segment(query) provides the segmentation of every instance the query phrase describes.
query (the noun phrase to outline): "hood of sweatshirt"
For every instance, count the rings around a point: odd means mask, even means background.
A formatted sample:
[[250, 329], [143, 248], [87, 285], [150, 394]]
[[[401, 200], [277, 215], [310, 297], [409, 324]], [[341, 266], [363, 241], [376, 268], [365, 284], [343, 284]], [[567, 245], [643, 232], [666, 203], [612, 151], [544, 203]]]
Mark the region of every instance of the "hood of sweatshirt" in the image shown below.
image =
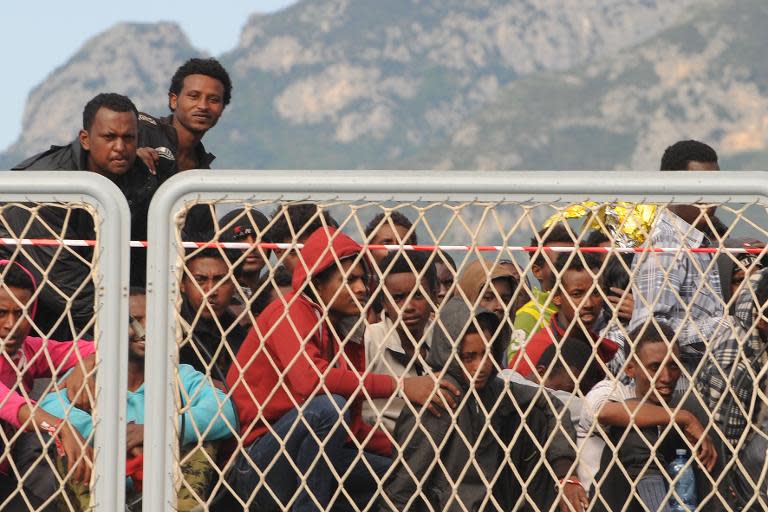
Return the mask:
[[468, 329], [473, 323], [479, 331], [478, 319], [483, 318], [483, 323], [493, 326], [492, 356], [495, 363], [489, 381], [493, 381], [500, 368], [504, 368], [507, 346], [510, 340], [510, 333], [506, 324], [500, 328], [500, 322], [494, 313], [484, 308], [478, 308], [472, 311], [462, 298], [454, 297], [444, 305], [435, 321], [432, 343], [427, 358], [427, 363], [436, 373], [446, 368], [446, 373], [463, 387], [467, 387], [464, 375], [464, 371], [459, 356], [460, 343]]
[[[305, 242], [300, 252], [301, 258], [293, 273], [292, 284], [294, 291], [300, 293], [311, 278], [334, 265], [337, 261], [356, 256], [362, 252], [362, 247], [348, 236], [332, 227], [322, 227], [314, 231]], [[362, 260], [367, 266], [367, 261]]]
[[471, 304], [476, 304], [478, 299], [484, 291], [485, 287], [494, 280], [504, 278], [510, 281], [511, 288], [514, 292], [518, 285], [518, 277], [507, 265], [501, 265], [494, 261], [483, 259], [478, 259], [470, 264], [463, 272], [459, 278], [458, 285]]

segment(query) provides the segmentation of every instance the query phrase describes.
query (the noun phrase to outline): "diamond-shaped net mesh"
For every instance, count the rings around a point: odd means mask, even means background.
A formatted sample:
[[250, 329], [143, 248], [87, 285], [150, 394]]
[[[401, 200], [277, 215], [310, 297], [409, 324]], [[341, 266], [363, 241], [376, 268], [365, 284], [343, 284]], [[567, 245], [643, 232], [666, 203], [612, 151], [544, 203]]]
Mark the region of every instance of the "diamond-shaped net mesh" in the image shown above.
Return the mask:
[[177, 232], [179, 252], [178, 301], [177, 433], [180, 447], [175, 475], [179, 509], [326, 510], [757, 510], [765, 507], [766, 403], [764, 380], [768, 327], [763, 312], [768, 295], [768, 271], [763, 271], [766, 212], [764, 204], [678, 204], [487, 202], [268, 201], [207, 204], [217, 229], [210, 235]]
[[[94, 290], [100, 256], [97, 242], [99, 229], [95, 209], [85, 203], [4, 203], [0, 210], [0, 331], [0, 440], [3, 448], [0, 463], [0, 510], [81, 510], [89, 505], [89, 488], [97, 478], [92, 474], [94, 429], [92, 415], [97, 412], [94, 380], [97, 367], [95, 332], [96, 304]], [[75, 491], [83, 488], [83, 500], [79, 501]]]

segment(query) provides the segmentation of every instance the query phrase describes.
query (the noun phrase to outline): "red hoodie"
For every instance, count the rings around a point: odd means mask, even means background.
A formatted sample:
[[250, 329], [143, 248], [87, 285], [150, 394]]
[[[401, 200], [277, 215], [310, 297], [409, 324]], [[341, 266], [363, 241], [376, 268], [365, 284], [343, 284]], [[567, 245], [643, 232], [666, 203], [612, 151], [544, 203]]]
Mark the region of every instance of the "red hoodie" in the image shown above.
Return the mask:
[[[342, 348], [338, 340], [333, 337], [322, 317], [322, 308], [306, 295], [301, 293], [308, 279], [335, 264], [336, 258], [340, 259], [360, 253], [363, 249], [349, 237], [331, 228], [319, 228], [307, 240], [301, 252], [301, 263], [296, 267], [293, 277], [293, 292], [285, 296], [286, 306], [281, 299], [274, 301], [259, 315], [255, 327], [251, 329], [227, 375], [227, 384], [232, 390], [232, 399], [238, 412], [244, 443], [248, 445], [267, 432], [267, 423], [277, 421], [285, 414], [312, 397], [328, 392], [348, 398], [355, 395], [351, 408], [351, 429], [357, 440], [364, 441], [372, 427], [362, 421], [363, 387], [371, 398], [383, 398], [391, 396], [395, 391], [395, 380], [389, 375], [371, 374], [362, 377], [366, 365], [364, 345], [349, 340], [343, 347], [344, 355], [335, 360], [332, 367], [329, 362]], [[389, 438], [379, 429], [371, 437], [366, 446], [367, 450], [390, 456], [392, 447]]]

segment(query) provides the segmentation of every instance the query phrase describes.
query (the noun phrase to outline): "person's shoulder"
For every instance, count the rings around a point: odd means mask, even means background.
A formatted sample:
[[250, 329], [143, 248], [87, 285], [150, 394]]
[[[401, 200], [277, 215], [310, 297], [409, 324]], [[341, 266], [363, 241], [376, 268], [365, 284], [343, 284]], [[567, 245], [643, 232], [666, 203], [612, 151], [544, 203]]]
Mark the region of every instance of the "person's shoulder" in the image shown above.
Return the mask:
[[30, 157], [11, 168], [11, 170], [78, 170], [79, 166], [71, 144], [62, 146], [52, 145], [49, 149], [36, 154]]

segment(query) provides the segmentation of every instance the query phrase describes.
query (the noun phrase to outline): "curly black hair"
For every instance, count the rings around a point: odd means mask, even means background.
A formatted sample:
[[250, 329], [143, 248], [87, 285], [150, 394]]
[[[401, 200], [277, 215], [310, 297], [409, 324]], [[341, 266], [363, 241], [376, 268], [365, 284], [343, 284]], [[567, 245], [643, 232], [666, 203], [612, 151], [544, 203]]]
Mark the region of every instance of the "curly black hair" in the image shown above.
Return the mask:
[[89, 101], [84, 107], [83, 116], [83, 130], [90, 131], [98, 109], [104, 108], [116, 112], [133, 112], [138, 119], [138, 110], [132, 101], [126, 96], [114, 93], [100, 93]]
[[436, 295], [438, 288], [438, 283], [436, 269], [434, 261], [428, 254], [420, 252], [398, 253], [400, 252], [390, 252], [380, 263], [380, 269], [388, 269], [387, 276], [404, 273], [409, 274], [423, 274], [423, 278], [427, 283], [428, 291]]
[[232, 83], [229, 75], [219, 61], [213, 58], [206, 59], [192, 58], [187, 61], [177, 69], [172, 78], [168, 93], [177, 96], [180, 94], [184, 84], [184, 80], [187, 76], [199, 74], [208, 76], [222, 83], [224, 90], [224, 94], [222, 99], [224, 106], [228, 105], [231, 99]]
[[319, 212], [319, 207], [314, 203], [294, 203], [287, 206], [278, 206], [271, 216], [273, 222], [266, 235], [267, 240], [276, 243], [289, 242], [293, 240], [301, 241], [307, 238], [315, 231], [324, 225], [331, 227], [338, 228], [338, 224], [326, 210]]
[[695, 140], [686, 140], [677, 142], [666, 149], [661, 160], [660, 171], [676, 171], [687, 170], [690, 162], [697, 162], [718, 163], [718, 158], [717, 154], [713, 148], [706, 144]]

